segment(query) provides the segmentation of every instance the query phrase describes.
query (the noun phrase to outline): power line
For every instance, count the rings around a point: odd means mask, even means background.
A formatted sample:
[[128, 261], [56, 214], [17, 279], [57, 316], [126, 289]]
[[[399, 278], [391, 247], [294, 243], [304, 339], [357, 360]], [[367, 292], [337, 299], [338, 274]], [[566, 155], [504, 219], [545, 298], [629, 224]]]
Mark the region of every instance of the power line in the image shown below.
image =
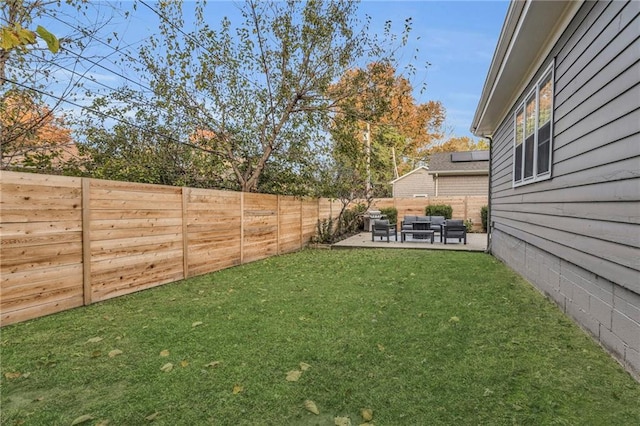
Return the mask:
[[66, 103], [89, 112], [96, 115], [119, 122], [141, 131], [146, 132], [150, 132], [155, 135], [163, 138], [170, 142], [185, 146], [215, 155], [219, 155], [219, 153], [188, 142], [181, 141], [178, 139], [130, 122], [124, 119], [110, 115], [85, 105], [80, 104], [71, 100], [60, 97], [39, 89], [31, 87], [10, 79], [4, 78], [2, 80], [20, 87], [26, 90], [35, 92], [42, 95], [50, 97], [58, 101]]
[[[92, 34], [67, 22], [52, 14], [46, 14], [50, 17], [62, 23], [72, 29], [78, 31], [87, 37], [98, 42], [112, 50], [112, 53], [102, 58], [103, 59], [114, 53], [122, 54], [128, 59], [141, 65], [145, 65], [136, 58], [118, 48], [115, 48]], [[152, 93], [156, 93], [152, 88], [136, 81], [99, 63], [67, 49], [64, 50], [74, 55], [79, 59], [83, 59], [98, 67], [138, 86]], [[203, 107], [199, 102], [190, 103], [186, 104], [183, 102], [177, 102], [178, 105], [192, 110], [194, 109], [194, 103], [196, 104], [196, 109], [205, 116], [205, 127], [208, 127], [208, 121], [215, 121]], [[205, 49], [198, 41], [198, 40], [187, 34], [171, 22], [163, 15], [155, 9], [147, 4], [143, 2], [142, 3], [175, 29], [193, 41], [201, 47]], [[133, 42], [126, 47], [133, 45]]]

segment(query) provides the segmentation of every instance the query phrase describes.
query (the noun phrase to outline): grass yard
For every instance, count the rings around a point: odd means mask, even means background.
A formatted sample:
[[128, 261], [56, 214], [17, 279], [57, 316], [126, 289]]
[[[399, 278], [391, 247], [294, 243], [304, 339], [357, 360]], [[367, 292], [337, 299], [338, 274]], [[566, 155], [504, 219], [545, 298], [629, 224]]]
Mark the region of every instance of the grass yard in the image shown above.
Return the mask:
[[333, 425], [338, 423], [358, 425], [371, 418], [374, 425], [562, 424], [583, 425], [640, 425], [640, 385], [550, 302], [491, 256], [479, 253], [408, 250], [305, 250], [169, 285], [1, 329], [1, 421], [3, 425], [145, 425]]

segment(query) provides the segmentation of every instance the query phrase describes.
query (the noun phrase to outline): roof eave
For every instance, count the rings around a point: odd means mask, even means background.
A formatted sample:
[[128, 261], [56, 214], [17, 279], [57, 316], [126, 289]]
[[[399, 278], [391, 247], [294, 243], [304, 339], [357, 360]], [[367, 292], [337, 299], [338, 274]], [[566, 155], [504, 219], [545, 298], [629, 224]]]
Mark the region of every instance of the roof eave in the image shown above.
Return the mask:
[[535, 0], [511, 1], [505, 20], [472, 123], [471, 132], [477, 136], [491, 136], [510, 109], [512, 105], [539, 68], [551, 49], [580, 7], [583, 1], [566, 0], [550, 2]]
[[482, 170], [433, 170], [428, 172], [428, 174], [433, 175], [489, 175], [489, 169], [484, 169]]

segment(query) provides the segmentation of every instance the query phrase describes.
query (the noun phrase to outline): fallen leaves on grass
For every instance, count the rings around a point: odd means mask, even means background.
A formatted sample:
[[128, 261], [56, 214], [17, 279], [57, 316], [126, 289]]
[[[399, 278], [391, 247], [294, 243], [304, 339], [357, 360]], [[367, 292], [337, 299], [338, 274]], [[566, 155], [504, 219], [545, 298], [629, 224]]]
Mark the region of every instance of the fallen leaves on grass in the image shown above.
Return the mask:
[[101, 337], [94, 337], [89, 339], [88, 339], [86, 343], [97, 343], [103, 340], [103, 338]]
[[215, 368], [220, 366], [221, 362], [222, 361], [213, 361], [205, 365], [205, 367]]
[[192, 327], [197, 327], [203, 324], [203, 322], [201, 321], [197, 321], [192, 323]]
[[19, 372], [9, 372], [5, 373], [5, 378], [9, 379], [10, 380], [19, 378], [23, 375]]
[[335, 417], [334, 420], [334, 425], [337, 426], [351, 426], [351, 421], [349, 417]]
[[150, 422], [155, 420], [159, 414], [159, 412], [156, 412], [152, 414], [145, 417], [145, 421], [146, 420]]
[[90, 415], [82, 415], [74, 420], [71, 424], [71, 426], [78, 425], [94, 419], [94, 417]]
[[123, 352], [124, 351], [117, 349], [111, 350], [108, 354], [109, 357], [112, 358], [122, 354]]
[[361, 415], [364, 421], [366, 422], [370, 422], [373, 418], [373, 410], [368, 408], [364, 408], [362, 409], [361, 410]]
[[232, 390], [232, 392], [234, 395], [243, 392], [244, 389], [243, 386], [239, 385], [240, 384], [235, 384]]
[[162, 357], [168, 357], [170, 353], [170, 351], [165, 349], [166, 350], [162, 350], [159, 355]]
[[298, 370], [291, 370], [293, 371], [289, 371], [286, 376], [286, 380], [292, 382], [298, 381], [302, 374], [302, 371]]
[[304, 372], [311, 368], [312, 367], [308, 364], [304, 362], [300, 362], [299, 364], [300, 370], [294, 370], [287, 372], [286, 379], [287, 381], [294, 382], [299, 380], [303, 373]]
[[167, 363], [161, 367], [161, 371], [165, 372], [166, 373], [172, 371], [173, 367], [174, 367], [172, 363]]
[[185, 368], [186, 367], [190, 364], [189, 363], [186, 359], [180, 362], [181, 367]]
[[460, 321], [459, 317], [455, 316], [452, 316], [449, 320], [449, 322], [456, 323]]
[[311, 400], [305, 400], [304, 405], [305, 409], [310, 412], [314, 414], [319, 415], [319, 411], [315, 403]]

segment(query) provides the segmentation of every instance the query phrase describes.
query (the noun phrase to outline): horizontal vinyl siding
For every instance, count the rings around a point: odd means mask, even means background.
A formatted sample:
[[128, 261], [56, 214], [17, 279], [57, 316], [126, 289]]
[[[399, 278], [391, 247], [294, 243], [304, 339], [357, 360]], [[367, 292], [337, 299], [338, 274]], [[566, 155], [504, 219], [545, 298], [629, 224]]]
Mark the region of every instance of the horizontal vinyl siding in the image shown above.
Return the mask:
[[[640, 2], [601, 2], [585, 2], [531, 84], [539, 78], [544, 68], [555, 58], [554, 129], [551, 179], [513, 189], [513, 108], [494, 134], [492, 153], [492, 208], [491, 219], [497, 229], [605, 278], [640, 295], [640, 155]], [[515, 105], [522, 101], [523, 93]]]
[[438, 196], [488, 196], [488, 176], [473, 175], [471, 176], [439, 176], [435, 178], [437, 180]]
[[393, 197], [412, 197], [417, 194], [422, 195], [435, 196], [433, 179], [431, 175], [429, 175], [427, 170], [419, 170], [397, 181], [393, 185]]

